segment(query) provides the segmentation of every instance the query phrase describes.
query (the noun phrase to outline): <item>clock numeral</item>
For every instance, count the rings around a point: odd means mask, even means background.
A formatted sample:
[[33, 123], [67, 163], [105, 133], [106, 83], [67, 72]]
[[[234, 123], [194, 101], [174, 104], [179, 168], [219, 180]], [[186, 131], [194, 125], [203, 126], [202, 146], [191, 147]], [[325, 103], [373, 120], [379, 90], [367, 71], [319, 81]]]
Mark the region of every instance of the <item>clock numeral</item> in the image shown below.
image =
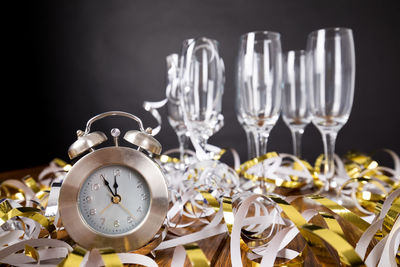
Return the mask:
[[104, 218], [100, 218], [102, 226], [103, 225], [104, 225], [106, 219]]
[[91, 203], [93, 199], [93, 197], [92, 196], [88, 196], [84, 199], [89, 203]]
[[128, 224], [133, 223], [133, 219], [130, 215], [128, 218], [127, 216], [127, 222], [130, 223]]
[[120, 225], [120, 224], [119, 220], [115, 220], [114, 223], [114, 227], [119, 227]]
[[95, 191], [99, 190], [100, 186], [100, 185], [96, 183], [97, 184], [92, 184], [91, 188], [93, 190], [91, 191]]
[[141, 213], [142, 211], [142, 209], [140, 205], [137, 209], [138, 210], [136, 211]]
[[115, 169], [114, 172], [114, 176], [120, 176], [120, 169]]
[[90, 215], [95, 215], [96, 213], [96, 209], [90, 209], [90, 213], [89, 211]]
[[142, 200], [147, 200], [148, 199], [148, 195], [144, 193], [142, 193], [141, 196]]
[[143, 187], [143, 185], [140, 181], [137, 185], [138, 190], [139, 189], [142, 189]]

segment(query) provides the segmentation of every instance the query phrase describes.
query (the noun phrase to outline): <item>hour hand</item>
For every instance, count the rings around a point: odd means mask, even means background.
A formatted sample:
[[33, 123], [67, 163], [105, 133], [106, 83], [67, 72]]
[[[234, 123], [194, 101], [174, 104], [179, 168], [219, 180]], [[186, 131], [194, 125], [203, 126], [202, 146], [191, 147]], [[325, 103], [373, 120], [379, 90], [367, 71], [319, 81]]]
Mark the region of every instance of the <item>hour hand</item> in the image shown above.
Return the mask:
[[111, 188], [110, 187], [109, 182], [105, 179], [104, 175], [100, 175], [100, 176], [103, 180], [104, 184], [108, 189], [113, 196], [115, 196]]

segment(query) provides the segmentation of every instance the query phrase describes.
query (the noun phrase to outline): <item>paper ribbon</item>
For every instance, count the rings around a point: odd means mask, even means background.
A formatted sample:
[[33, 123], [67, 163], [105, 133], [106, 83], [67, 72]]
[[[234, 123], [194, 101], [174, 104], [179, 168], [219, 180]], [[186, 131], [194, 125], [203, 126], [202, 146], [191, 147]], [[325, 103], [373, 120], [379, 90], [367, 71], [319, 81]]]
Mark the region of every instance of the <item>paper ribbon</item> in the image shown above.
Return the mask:
[[[175, 171], [177, 183], [170, 183], [171, 203], [166, 222], [168, 228], [161, 229], [158, 235], [144, 248], [131, 253], [116, 253], [111, 250], [86, 251], [78, 247], [73, 250], [65, 242], [50, 238], [39, 238], [40, 226], [49, 231], [58, 231], [52, 222], [57, 213], [48, 214], [49, 208], [54, 206], [54, 197], [42, 189], [50, 187], [27, 177], [23, 181], [9, 180], [1, 185], [3, 195], [15, 198], [3, 200], [0, 204], [1, 229], [0, 234], [0, 244], [10, 244], [0, 251], [0, 261], [9, 264], [36, 266], [52, 259], [64, 260], [59, 266], [74, 266], [98, 263], [108, 266], [120, 266], [124, 264], [141, 264], [147, 266], [156, 266], [156, 262], [145, 254], [174, 247], [172, 262], [175, 266], [182, 266], [186, 258], [195, 266], [210, 266], [216, 259], [208, 256], [201, 248], [201, 241], [217, 235], [225, 235], [224, 242], [229, 242], [232, 266], [242, 266], [242, 253], [246, 254], [248, 263], [255, 266], [301, 266], [311, 254], [322, 265], [328, 257], [333, 262], [354, 266], [396, 266], [399, 262], [398, 250], [400, 235], [400, 190], [398, 186], [400, 161], [393, 152], [388, 152], [393, 158], [396, 166], [392, 169], [381, 166], [369, 157], [358, 153], [336, 160], [338, 182], [342, 189], [339, 197], [348, 197], [357, 201], [358, 212], [351, 210], [331, 200], [315, 195], [285, 197], [280, 195], [267, 196], [245, 191], [248, 182], [257, 182], [261, 179], [278, 187], [302, 190], [323, 181], [319, 179], [318, 162], [314, 166], [285, 154], [271, 153], [240, 166], [241, 179], [217, 159], [225, 152], [214, 148], [215, 160], [196, 162], [183, 171]], [[364, 209], [372, 219], [369, 224], [358, 214]], [[161, 164], [178, 163], [171, 157], [167, 156]], [[47, 194], [45, 203], [38, 197], [39, 192]], [[295, 250], [290, 247], [293, 241], [302, 245]], [[354, 226], [354, 236], [349, 239], [348, 232]], [[37, 206], [38, 208], [22, 206], [18, 203]], [[257, 168], [262, 170], [263, 176], [257, 175]], [[19, 192], [24, 198], [17, 198]], [[331, 249], [325, 249], [327, 243]], [[296, 183], [305, 185], [297, 187]]]

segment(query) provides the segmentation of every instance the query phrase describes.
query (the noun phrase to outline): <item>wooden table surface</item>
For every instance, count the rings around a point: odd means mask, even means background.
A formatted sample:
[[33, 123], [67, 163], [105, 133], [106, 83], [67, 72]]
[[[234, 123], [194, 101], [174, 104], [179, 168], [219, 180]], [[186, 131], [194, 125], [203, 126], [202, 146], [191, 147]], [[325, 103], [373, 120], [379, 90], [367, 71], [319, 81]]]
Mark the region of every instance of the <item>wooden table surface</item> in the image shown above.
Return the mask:
[[[230, 253], [230, 240], [227, 234], [222, 234], [198, 242], [199, 247], [201, 248], [207, 257], [211, 264], [211, 266], [231, 266]], [[34, 168], [11, 171], [0, 173], [0, 182], [7, 179], [20, 179], [30, 174], [32, 177], [37, 178], [40, 172], [45, 166], [39, 166]], [[170, 266], [173, 253], [173, 249], [169, 249], [156, 252], [156, 257], [155, 259], [159, 266]], [[303, 262], [303, 266], [338, 266], [338, 263], [334, 261], [329, 264], [324, 264], [322, 265], [317, 262], [313, 253], [302, 253], [309, 255], [302, 258]], [[294, 241], [289, 244], [289, 248], [296, 249], [303, 247], [305, 244], [302, 238], [298, 236]], [[247, 260], [246, 253], [242, 251], [242, 258], [243, 266], [252, 266], [250, 261]], [[189, 259], [186, 258], [185, 266], [191, 266]]]

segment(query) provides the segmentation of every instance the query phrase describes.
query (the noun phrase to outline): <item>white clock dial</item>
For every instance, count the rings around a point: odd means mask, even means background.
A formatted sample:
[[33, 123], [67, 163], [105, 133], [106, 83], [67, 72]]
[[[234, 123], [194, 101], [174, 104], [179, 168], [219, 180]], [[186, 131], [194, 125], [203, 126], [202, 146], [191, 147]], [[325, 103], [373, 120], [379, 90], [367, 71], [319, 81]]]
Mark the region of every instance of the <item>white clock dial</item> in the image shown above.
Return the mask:
[[151, 197], [148, 185], [142, 176], [136, 171], [130, 168], [119, 165], [110, 165], [98, 169], [88, 176], [82, 186], [78, 195], [78, 205], [81, 216], [90, 228], [99, 233], [107, 235], [115, 235], [124, 234], [132, 230], [139, 225], [146, 215], [149, 209]]

